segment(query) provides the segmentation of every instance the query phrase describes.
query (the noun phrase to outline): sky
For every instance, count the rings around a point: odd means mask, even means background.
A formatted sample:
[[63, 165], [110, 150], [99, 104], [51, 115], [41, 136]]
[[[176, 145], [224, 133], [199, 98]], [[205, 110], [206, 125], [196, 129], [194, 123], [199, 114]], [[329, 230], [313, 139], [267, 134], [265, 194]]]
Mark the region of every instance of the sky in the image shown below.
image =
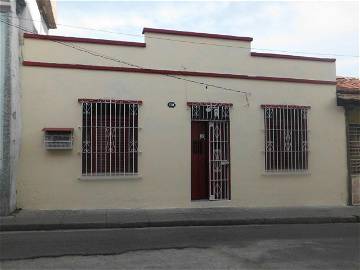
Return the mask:
[[[189, 1], [183, 2], [175, 1], [73, 1], [57, 0], [57, 17], [58, 29], [51, 30], [50, 34], [59, 35], [137, 41], [143, 41], [142, 31], [143, 27], [148, 27], [243, 36], [249, 36], [254, 38], [251, 46], [253, 51], [337, 58], [337, 76], [359, 76], [359, 1], [318, 1], [314, 2], [286, 1], [276, 2], [262, 1]], [[99, 29], [113, 32], [98, 31], [69, 27], [63, 25]]]

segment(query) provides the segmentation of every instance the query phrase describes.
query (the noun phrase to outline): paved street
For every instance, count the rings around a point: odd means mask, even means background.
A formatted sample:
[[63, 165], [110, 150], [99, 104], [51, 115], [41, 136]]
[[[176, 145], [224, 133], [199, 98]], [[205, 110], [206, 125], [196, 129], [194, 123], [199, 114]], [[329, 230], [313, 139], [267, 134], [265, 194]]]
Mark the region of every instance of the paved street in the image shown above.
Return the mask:
[[[155, 269], [307, 269], [359, 269], [360, 258], [359, 241], [360, 224], [350, 223], [349, 224], [267, 225], [233, 226], [150, 228], [49, 231], [5, 232], [0, 233], [1, 239], [1, 269], [142, 269], [146, 268]], [[94, 255], [92, 256], [61, 256], [63, 255]], [[37, 258], [44, 256], [56, 256], [51, 258]], [[3, 260], [6, 259], [23, 259], [34, 258], [25, 260]], [[105, 256], [99, 256], [94, 254], [112, 254]]]

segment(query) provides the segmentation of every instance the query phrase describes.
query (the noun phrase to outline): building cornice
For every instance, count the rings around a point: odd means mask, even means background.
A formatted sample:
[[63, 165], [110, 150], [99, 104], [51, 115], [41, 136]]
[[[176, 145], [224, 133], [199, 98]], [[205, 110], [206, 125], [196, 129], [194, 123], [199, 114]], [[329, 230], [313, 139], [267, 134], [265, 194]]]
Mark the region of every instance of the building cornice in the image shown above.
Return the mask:
[[[101, 39], [91, 38], [69, 37], [65, 36], [49, 35], [43, 35], [28, 33], [24, 33], [24, 38], [33, 39], [47, 40], [52, 41], [71, 42], [78, 43], [85, 43], [105, 45], [127, 46], [140, 47], [146, 48], [146, 43], [140, 42], [136, 42], [113, 40]], [[252, 52], [249, 54], [253, 57], [258, 57], [271, 58], [291, 60], [315, 61], [326, 62], [334, 62], [337, 60], [333, 58], [327, 58], [311, 57], [295, 55], [282, 54], [266, 53]], [[183, 35], [187, 35], [185, 33], [195, 33], [193, 32], [176, 31], [179, 32], [184, 33]], [[148, 29], [147, 27], [143, 29]], [[237, 38], [242, 38], [241, 36]]]
[[24, 33], [24, 38], [33, 39], [47, 40], [54, 41], [68, 42], [79, 43], [87, 43], [94, 44], [109, 45], [124, 46], [145, 47], [146, 45], [145, 43], [133, 42], [121, 41], [111, 40], [99, 39], [89, 38], [67, 37], [63, 36], [47, 35], [43, 35], [28, 33]]
[[36, 0], [39, 10], [45, 21], [45, 22], [49, 29], [55, 29], [57, 28], [56, 24], [55, 13], [55, 2], [50, 0]]
[[164, 34], [169, 35], [185, 36], [198, 37], [204, 38], [221, 39], [225, 40], [244, 41], [250, 42], [254, 39], [250, 37], [245, 37], [229, 35], [216, 34], [206, 33], [194, 32], [186, 31], [170, 30], [166, 29], [150, 28], [143, 28], [143, 34], [148, 33]]
[[257, 57], [261, 57], [276, 58], [283, 59], [300, 60], [313, 61], [330, 62], [334, 62], [337, 60], [333, 58], [327, 58], [311, 57], [292, 55], [281, 54], [265, 53], [251, 52], [251, 56]]

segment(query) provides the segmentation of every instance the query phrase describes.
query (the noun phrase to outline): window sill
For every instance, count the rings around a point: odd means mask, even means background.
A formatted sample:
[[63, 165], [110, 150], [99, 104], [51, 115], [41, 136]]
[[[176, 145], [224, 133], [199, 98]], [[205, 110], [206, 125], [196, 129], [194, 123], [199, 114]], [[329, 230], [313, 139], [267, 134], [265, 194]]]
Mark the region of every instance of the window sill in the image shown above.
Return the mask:
[[78, 178], [78, 180], [91, 180], [89, 181], [96, 180], [101, 180], [99, 181], [106, 180], [119, 180], [136, 179], [141, 179], [142, 177], [143, 176], [137, 174], [135, 175], [113, 175], [109, 176], [103, 175], [99, 175], [85, 176], [83, 175]]
[[296, 175], [302, 176], [306, 176], [311, 174], [310, 171], [266, 171], [261, 175], [268, 176], [298, 176]]

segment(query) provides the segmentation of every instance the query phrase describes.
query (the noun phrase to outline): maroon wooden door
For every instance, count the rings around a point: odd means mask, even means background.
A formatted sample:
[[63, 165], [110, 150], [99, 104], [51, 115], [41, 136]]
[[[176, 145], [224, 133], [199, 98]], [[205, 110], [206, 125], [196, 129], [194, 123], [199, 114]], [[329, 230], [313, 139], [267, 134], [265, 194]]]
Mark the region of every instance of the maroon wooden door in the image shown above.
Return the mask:
[[191, 134], [191, 196], [191, 200], [208, 199], [208, 145], [208, 123], [204, 121], [192, 121]]

